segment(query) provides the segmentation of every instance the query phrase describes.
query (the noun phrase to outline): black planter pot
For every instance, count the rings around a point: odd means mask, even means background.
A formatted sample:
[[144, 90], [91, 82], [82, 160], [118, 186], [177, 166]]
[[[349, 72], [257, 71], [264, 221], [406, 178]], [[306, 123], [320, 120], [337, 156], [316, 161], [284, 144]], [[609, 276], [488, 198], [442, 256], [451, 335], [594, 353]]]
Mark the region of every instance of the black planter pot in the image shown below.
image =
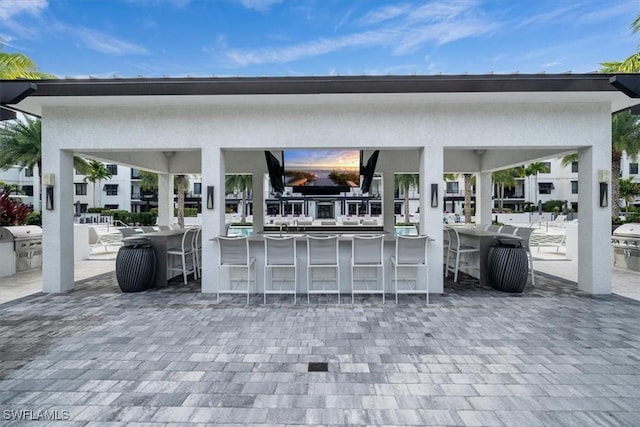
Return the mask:
[[491, 285], [494, 289], [506, 292], [515, 293], [521, 293], [526, 287], [528, 276], [528, 260], [526, 251], [519, 241], [511, 240], [498, 240], [490, 249], [488, 261], [488, 274]]
[[156, 258], [152, 246], [136, 244], [132, 246], [124, 246], [119, 249], [116, 260], [116, 275], [119, 287], [124, 292], [138, 292], [146, 290], [150, 288], [154, 278], [156, 265]]

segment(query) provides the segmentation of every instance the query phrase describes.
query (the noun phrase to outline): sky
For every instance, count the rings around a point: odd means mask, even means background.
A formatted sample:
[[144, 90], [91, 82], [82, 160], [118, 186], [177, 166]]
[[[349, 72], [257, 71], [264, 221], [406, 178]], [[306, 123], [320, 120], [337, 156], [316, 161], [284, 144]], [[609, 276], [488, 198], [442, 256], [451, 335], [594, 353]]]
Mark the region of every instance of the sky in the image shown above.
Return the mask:
[[638, 50], [640, 34], [631, 35], [631, 21], [640, 14], [639, 0], [310, 0], [0, 0], [0, 40], [3, 52], [21, 52], [32, 58], [42, 71], [64, 78], [258, 76], [287, 76], [481, 74], [593, 72], [598, 70], [601, 62], [622, 60]]

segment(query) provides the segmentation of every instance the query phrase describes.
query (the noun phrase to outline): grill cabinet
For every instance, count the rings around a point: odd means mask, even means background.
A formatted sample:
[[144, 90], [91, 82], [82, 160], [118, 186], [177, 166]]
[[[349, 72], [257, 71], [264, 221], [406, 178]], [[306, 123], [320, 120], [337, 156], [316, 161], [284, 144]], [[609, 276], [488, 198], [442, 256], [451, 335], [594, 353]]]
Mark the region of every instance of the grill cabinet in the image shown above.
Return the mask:
[[0, 277], [10, 276], [18, 272], [40, 267], [42, 263], [42, 229], [38, 226], [29, 225], [31, 226], [10, 226], [0, 227]]
[[620, 226], [613, 233], [612, 238], [612, 242], [614, 250], [614, 266], [620, 268], [640, 272], [640, 223], [628, 223]]

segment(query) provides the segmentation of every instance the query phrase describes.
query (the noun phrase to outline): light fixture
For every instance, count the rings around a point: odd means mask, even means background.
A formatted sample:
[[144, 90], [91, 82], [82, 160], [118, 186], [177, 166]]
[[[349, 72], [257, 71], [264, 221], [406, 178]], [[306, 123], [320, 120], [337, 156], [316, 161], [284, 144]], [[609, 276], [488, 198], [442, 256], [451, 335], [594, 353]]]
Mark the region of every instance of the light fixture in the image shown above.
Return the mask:
[[168, 158], [170, 158], [174, 156], [176, 152], [174, 151], [163, 151], [162, 153]]

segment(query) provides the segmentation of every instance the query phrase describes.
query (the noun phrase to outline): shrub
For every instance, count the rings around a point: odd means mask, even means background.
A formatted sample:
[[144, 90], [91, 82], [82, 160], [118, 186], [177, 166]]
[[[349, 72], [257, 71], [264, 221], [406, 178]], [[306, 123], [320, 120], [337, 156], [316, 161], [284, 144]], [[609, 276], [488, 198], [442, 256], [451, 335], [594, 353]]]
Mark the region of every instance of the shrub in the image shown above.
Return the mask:
[[551, 201], [544, 202], [542, 206], [544, 212], [561, 212], [564, 205], [564, 201], [562, 200], [549, 200]]
[[2, 192], [0, 195], [0, 226], [10, 226], [23, 225], [26, 219], [31, 212], [28, 206], [11, 198], [9, 192]]
[[106, 211], [107, 211], [111, 210], [109, 208], [99, 207], [93, 207], [87, 209], [87, 213], [97, 213], [101, 214]]
[[34, 225], [41, 226], [42, 224], [41, 212], [39, 211], [32, 211], [27, 217], [25, 221], [25, 225]]

